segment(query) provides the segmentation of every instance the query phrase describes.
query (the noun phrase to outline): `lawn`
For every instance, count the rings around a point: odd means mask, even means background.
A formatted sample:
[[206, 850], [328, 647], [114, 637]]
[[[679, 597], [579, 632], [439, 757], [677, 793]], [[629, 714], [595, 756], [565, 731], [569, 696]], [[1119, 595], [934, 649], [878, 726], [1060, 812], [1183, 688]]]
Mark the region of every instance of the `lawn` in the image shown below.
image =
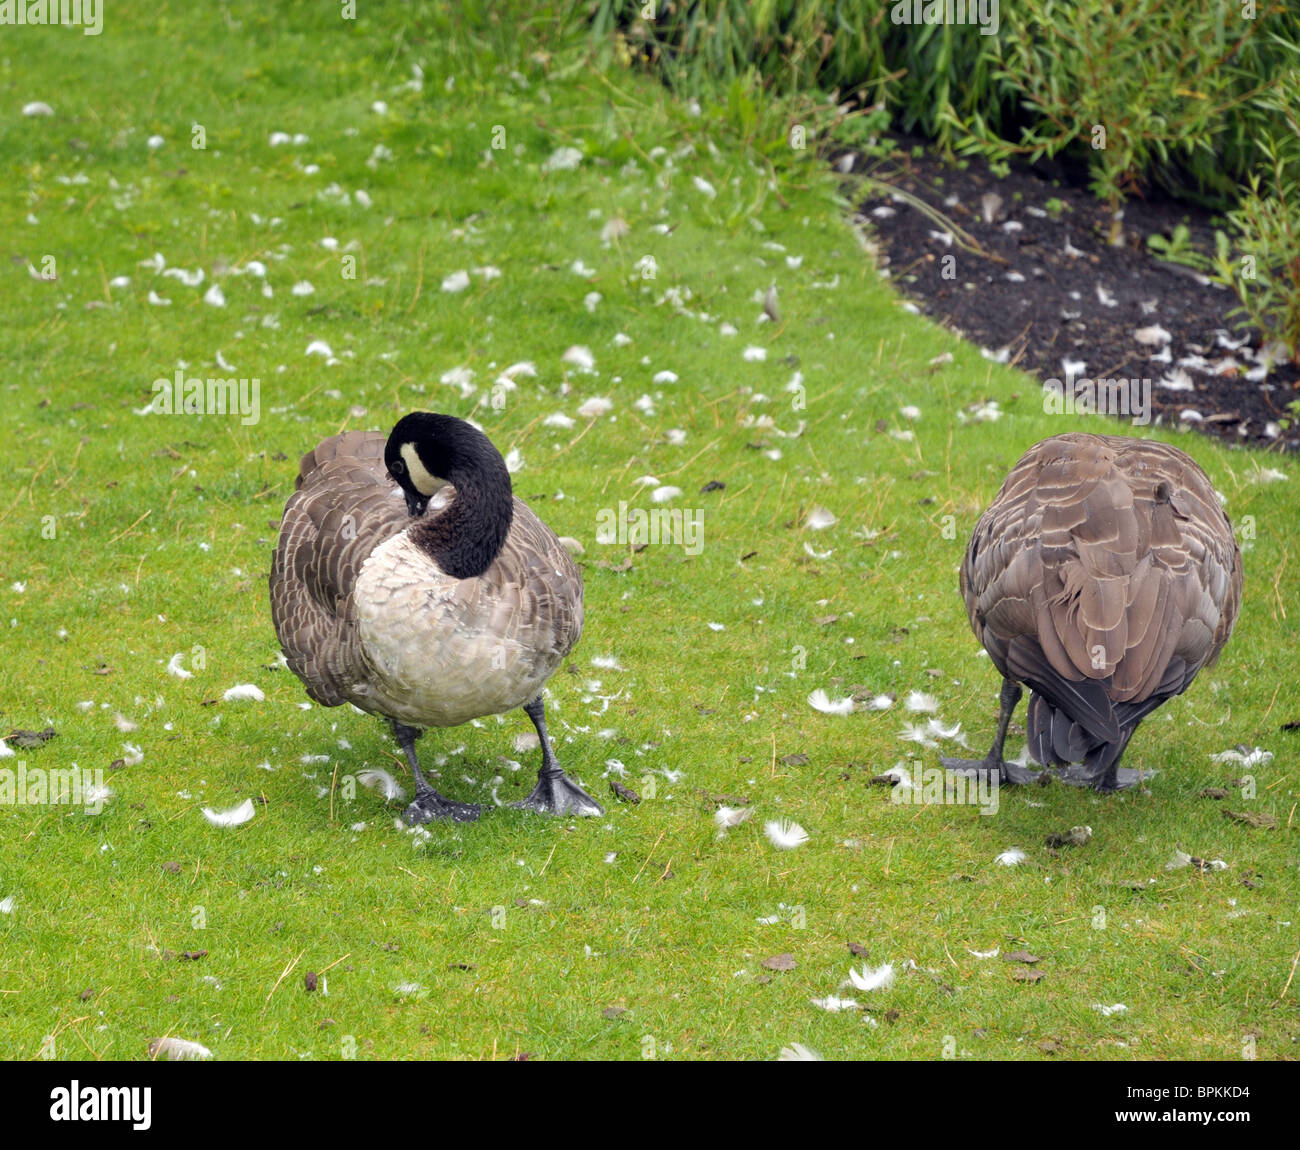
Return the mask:
[[[54, 727], [57, 737], [0, 760], [0, 769], [99, 769], [113, 794], [96, 815], [71, 805], [0, 804], [0, 1058], [143, 1059], [160, 1035], [202, 1042], [218, 1058], [772, 1058], [795, 1042], [831, 1058], [1277, 1059], [1294, 1057], [1297, 1017], [1296, 731], [1297, 575], [1289, 554], [1300, 512], [1295, 463], [1224, 448], [1198, 436], [1045, 413], [1036, 384], [901, 307], [814, 149], [790, 149], [790, 115], [737, 89], [692, 107], [591, 49], [580, 27], [369, 1], [348, 21], [335, 4], [233, 2], [217, 6], [110, 5], [99, 37], [64, 28], [6, 29], [0, 145], [0, 228], [8, 240], [0, 493], [0, 731]], [[384, 724], [351, 710], [308, 706], [301, 683], [279, 665], [265, 584], [279, 516], [303, 451], [343, 428], [379, 428], [418, 408], [474, 418], [512, 460], [516, 490], [558, 534], [583, 543], [587, 630], [547, 698], [560, 762], [607, 806], [607, 817], [566, 823], [495, 808], [476, 825], [400, 828], [401, 804], [354, 782], [368, 766], [411, 782]], [[872, 777], [902, 761], [935, 767], [940, 749], [899, 738], [909, 725], [958, 723], [981, 754], [995, 725], [997, 678], [969, 631], [956, 577], [967, 536], [1008, 469], [1035, 440], [1074, 428], [1161, 435], [1192, 453], [1211, 476], [1242, 536], [1247, 587], [1238, 627], [1219, 664], [1142, 726], [1124, 761], [1159, 771], [1147, 790], [1106, 797], [1061, 786], [1002, 791], [994, 814], [969, 804], [898, 804]], [[523, 797], [539, 762], [518, 712], [425, 736], [417, 747], [451, 797], [490, 803]], [[623, 504], [699, 515], [701, 545], [600, 543], [597, 526]], [[249, 379], [245, 413], [160, 414], [154, 382], [182, 377]], [[807, 830], [806, 844], [777, 850], [764, 825], [788, 818]], [[808, 703], [813, 691], [861, 701], [852, 714], [826, 714]], [[204, 819], [251, 798], [256, 817], [234, 828]], [[753, 816], [720, 834], [713, 812], [745, 799]], [[1247, 767], [1210, 758], [1239, 745], [1275, 756]], [[888, 963], [893, 982], [868, 991], [840, 985]], [[1051, 848], [1046, 837], [1089, 824], [1089, 843]], [[1222, 808], [1276, 817], [1273, 829], [1225, 819]], [[224, 699], [235, 684], [256, 684], [265, 699]], [[860, 1006], [834, 1013], [812, 1002], [837, 994]], [[610, 778], [641, 794], [638, 806], [612, 797]], [[1172, 865], [1178, 851], [1227, 866]]]

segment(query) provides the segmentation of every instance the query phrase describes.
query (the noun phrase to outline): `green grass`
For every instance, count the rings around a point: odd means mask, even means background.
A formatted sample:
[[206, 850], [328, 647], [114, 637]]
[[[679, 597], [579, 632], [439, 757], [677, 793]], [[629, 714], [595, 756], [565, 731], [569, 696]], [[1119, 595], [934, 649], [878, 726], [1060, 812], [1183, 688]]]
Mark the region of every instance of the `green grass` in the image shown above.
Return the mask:
[[[1005, 794], [994, 817], [965, 806], [895, 806], [868, 778], [905, 757], [901, 711], [824, 716], [806, 703], [811, 690], [930, 691], [980, 746], [992, 732], [997, 682], [969, 631], [955, 581], [966, 536], [1007, 470], [1030, 443], [1078, 424], [1042, 414], [1034, 384], [900, 308], [845, 222], [834, 185], [806, 152], [769, 169], [739, 135], [785, 135], [778, 108], [756, 129], [707, 108], [697, 117], [632, 73], [598, 74], [553, 26], [449, 20], [371, 2], [351, 25], [317, 5], [110, 8], [102, 37], [28, 28], [0, 72], [6, 109], [44, 98], [57, 116], [0, 123], [1, 227], [9, 242], [0, 472], [0, 725], [57, 728], [53, 742], [17, 754], [33, 767], [107, 768], [130, 740], [144, 760], [106, 775], [117, 796], [95, 817], [64, 806], [0, 806], [0, 982], [0, 1057], [140, 1059], [163, 1033], [205, 1042], [220, 1059], [310, 1057], [770, 1058], [793, 1041], [842, 1058], [1041, 1057], [1049, 1039], [1065, 1058], [1237, 1058], [1251, 1035], [1260, 1058], [1293, 1057], [1300, 987], [1283, 991], [1296, 949], [1295, 737], [1277, 729], [1297, 717], [1296, 482], [1254, 483], [1258, 459], [1182, 435], [1242, 523], [1253, 517], [1242, 618], [1220, 664], [1142, 726], [1129, 762], [1161, 769], [1149, 792], [1105, 798], [1061, 787]], [[343, 783], [368, 763], [400, 772], [382, 723], [349, 710], [299, 709], [304, 690], [276, 661], [264, 579], [298, 455], [341, 427], [387, 427], [417, 407], [471, 416], [525, 461], [515, 487], [555, 530], [585, 543], [587, 632], [548, 702], [562, 763], [608, 804], [608, 817], [569, 825], [507, 811], [415, 841], [376, 793]], [[529, 723], [518, 714], [424, 736], [419, 751], [458, 799], [522, 796], [538, 762], [512, 745]], [[650, 503], [635, 481], [648, 474], [685, 490], [674, 506], [703, 509], [703, 551], [597, 544], [599, 510]], [[138, 414], [182, 359], [192, 376], [258, 376], [261, 419]], [[857, 966], [848, 941], [900, 969], [893, 988], [861, 995], [880, 1025], [813, 1007]], [[1275, 751], [1254, 799], [1212, 803], [1197, 794], [1242, 772], [1208, 757], [1240, 742]], [[750, 796], [756, 815], [719, 840], [711, 817], [715, 792]], [[1040, 983], [1014, 982], [1012, 964], [969, 955], [995, 947], [1039, 954]], [[199, 812], [251, 797], [266, 800], [242, 828], [212, 828]], [[774, 851], [761, 824], [793, 817], [812, 837], [800, 850]], [[494, 409], [490, 390], [500, 367], [524, 359], [538, 368]], [[623, 761], [640, 806], [614, 803], [601, 776], [609, 759]], [[194, 288], [139, 266], [155, 254], [208, 277]], [[1044, 836], [1085, 822], [1096, 832], [1088, 846], [1049, 852]], [[1176, 848], [1230, 863], [1226, 871], [1166, 870]], [[591, 347], [599, 375], [567, 374], [560, 356], [574, 343]], [[1220, 806], [1276, 814], [1274, 831], [1228, 823]], [[957, 410], [992, 398], [1006, 414], [995, 423], [959, 423]], [[443, 276], [490, 265], [502, 274], [445, 294]], [[779, 284], [781, 323], [756, 325], [759, 293]], [[584, 150], [577, 171], [541, 170], [559, 146]], [[370, 208], [319, 195], [331, 184], [370, 193]], [[223, 703], [227, 687], [252, 681], [266, 702]], [[876, 429], [905, 430], [900, 404], [922, 408], [911, 443]], [[458, 366], [474, 369], [473, 394], [438, 380]], [[600, 229], [618, 214], [630, 233], [604, 249]], [[839, 516], [827, 531], [802, 527], [814, 505]], [[594, 421], [575, 414], [592, 395], [615, 405]], [[768, 975], [760, 960], [787, 951], [797, 968]], [[303, 974], [327, 969], [328, 994], [304, 990]], [[271, 148], [270, 132], [306, 133], [309, 143]], [[326, 340], [340, 363], [303, 354], [311, 340]], [[798, 363], [807, 409], [784, 390]], [[1029, 855], [1018, 868], [993, 863], [1011, 845]], [[266, 279], [220, 271], [264, 261]], [[207, 129], [207, 150], [189, 148], [193, 122]], [[1123, 1002], [1128, 1013], [1103, 1018], [1091, 1005]], [[30, 276], [50, 254], [58, 279]], [[497, 124], [508, 145], [484, 160]], [[165, 672], [178, 651], [192, 679]], [[202, 302], [215, 279], [228, 306]], [[403, 89], [420, 61], [423, 90]]]

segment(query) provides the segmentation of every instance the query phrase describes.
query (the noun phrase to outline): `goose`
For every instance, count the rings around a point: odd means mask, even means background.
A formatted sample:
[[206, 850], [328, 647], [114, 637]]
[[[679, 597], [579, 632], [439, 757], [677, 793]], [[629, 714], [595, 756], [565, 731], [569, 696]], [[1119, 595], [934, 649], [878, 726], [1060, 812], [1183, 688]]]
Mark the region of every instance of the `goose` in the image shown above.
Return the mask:
[[404, 815], [408, 826], [438, 818], [467, 823], [479, 817], [481, 806], [448, 799], [433, 789], [420, 770], [414, 744], [425, 728], [460, 725], [472, 719], [522, 707], [538, 732], [543, 760], [535, 789], [517, 807], [558, 815], [600, 815], [604, 809], [562, 771], [548, 739], [541, 688], [579, 640], [584, 620], [582, 575], [561, 542], [514, 493], [504, 460], [485, 434], [466, 421], [440, 413], [416, 412], [403, 416], [390, 432], [350, 431], [327, 438], [303, 457], [293, 493], [287, 501], [270, 578], [272, 617], [286, 660], [313, 700], [328, 707], [348, 703], [389, 721], [416, 783], [416, 796]]
[[995, 774], [1003, 784], [1040, 780], [1037, 772], [1002, 760], [1003, 742], [1023, 687], [1031, 691], [1026, 723], [1029, 752], [1040, 765], [1061, 768], [1061, 780], [1107, 792], [1135, 784], [1141, 773], [1117, 765], [1140, 720], [1188, 688], [1200, 670], [1213, 664], [1230, 636], [1242, 601], [1242, 561], [1231, 524], [1203, 470], [1183, 451], [1158, 441], [1070, 432], [1038, 442], [1020, 459], [975, 527], [961, 567], [960, 587], [973, 631], [1002, 677], [999, 720], [993, 743], [985, 760], [942, 759], [946, 769]]

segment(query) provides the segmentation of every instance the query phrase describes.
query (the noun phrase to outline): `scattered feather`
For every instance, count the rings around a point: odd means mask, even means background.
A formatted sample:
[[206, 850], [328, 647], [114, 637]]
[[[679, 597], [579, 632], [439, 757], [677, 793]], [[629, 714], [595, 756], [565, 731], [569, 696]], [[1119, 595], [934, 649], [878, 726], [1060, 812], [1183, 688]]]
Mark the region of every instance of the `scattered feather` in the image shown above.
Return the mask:
[[541, 164], [541, 170], [545, 173], [574, 170], [578, 168], [583, 158], [582, 152], [572, 146], [565, 146], [555, 149], [547, 159]]
[[780, 1061], [824, 1061], [823, 1057], [813, 1049], [798, 1043], [794, 1043], [781, 1049], [778, 1059]]
[[181, 666], [181, 661], [183, 657], [183, 653], [178, 652], [172, 656], [167, 665], [166, 669], [168, 673], [182, 679], [188, 679], [193, 677], [193, 673]]
[[197, 1041], [191, 1041], [173, 1037], [164, 1037], [152, 1041], [148, 1047], [151, 1059], [172, 1061], [187, 1060], [209, 1060], [213, 1058], [211, 1050]]
[[749, 819], [753, 813], [753, 807], [735, 808], [723, 805], [714, 812], [714, 821], [721, 830], [729, 829], [740, 825]]
[[807, 699], [810, 706], [823, 713], [841, 715], [847, 715], [853, 712], [855, 705], [851, 696], [832, 700], [825, 689], [819, 688], [811, 692]]
[[357, 780], [364, 786], [381, 792], [386, 801], [401, 801], [404, 797], [404, 791], [395, 778], [386, 770], [379, 768], [369, 768], [358, 773]]
[[251, 700], [261, 702], [265, 700], [264, 692], [254, 684], [236, 684], [224, 692], [223, 699], [227, 701]]
[[860, 1005], [854, 998], [843, 998], [832, 995], [821, 999], [814, 998], [809, 1001], [814, 1005], [830, 1013], [836, 1013], [861, 1009]]
[[223, 827], [239, 826], [251, 820], [255, 814], [255, 807], [251, 797], [238, 806], [227, 810], [219, 812], [209, 807], [203, 808], [202, 813], [206, 820], [214, 826]]
[[1275, 754], [1257, 746], [1252, 750], [1245, 753], [1237, 749], [1229, 749], [1210, 756], [1213, 761], [1233, 763], [1248, 767], [1266, 765], [1272, 762]]
[[895, 980], [895, 971], [892, 963], [885, 963], [874, 969], [865, 964], [861, 973], [850, 968], [849, 980], [854, 988], [860, 991], [867, 992], [889, 988]]
[[795, 849], [806, 843], [809, 838], [808, 832], [798, 823], [788, 819], [768, 821], [765, 825], [765, 832], [768, 838], [777, 849], [786, 850]]
[[1017, 848], [1010, 848], [997, 856], [994, 861], [998, 864], [1009, 867], [1017, 865], [1025, 860], [1027, 856], [1024, 851]]
[[606, 397], [591, 397], [582, 404], [577, 410], [578, 415], [587, 418], [597, 418], [609, 412], [613, 407], [613, 401]]
[[933, 714], [937, 712], [939, 707], [938, 700], [928, 694], [912, 690], [907, 696], [905, 702], [906, 709], [911, 712]]
[[571, 345], [563, 354], [561, 358], [562, 362], [577, 368], [580, 372], [589, 373], [594, 370], [595, 362], [594, 356], [589, 348], [583, 345]]

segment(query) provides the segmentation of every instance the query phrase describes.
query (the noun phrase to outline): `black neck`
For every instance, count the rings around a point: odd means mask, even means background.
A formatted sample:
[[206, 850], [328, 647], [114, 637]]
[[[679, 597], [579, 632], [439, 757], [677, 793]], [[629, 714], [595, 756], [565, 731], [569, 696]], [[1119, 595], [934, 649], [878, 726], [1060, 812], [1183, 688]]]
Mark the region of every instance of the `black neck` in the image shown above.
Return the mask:
[[483, 574], [500, 553], [510, 529], [513, 515], [513, 493], [509, 474], [499, 454], [491, 449], [487, 452], [474, 452], [460, 459], [449, 469], [445, 479], [455, 487], [455, 495], [449, 507], [434, 516], [425, 516], [410, 532], [411, 539], [434, 560], [442, 571], [457, 579], [473, 578]]

